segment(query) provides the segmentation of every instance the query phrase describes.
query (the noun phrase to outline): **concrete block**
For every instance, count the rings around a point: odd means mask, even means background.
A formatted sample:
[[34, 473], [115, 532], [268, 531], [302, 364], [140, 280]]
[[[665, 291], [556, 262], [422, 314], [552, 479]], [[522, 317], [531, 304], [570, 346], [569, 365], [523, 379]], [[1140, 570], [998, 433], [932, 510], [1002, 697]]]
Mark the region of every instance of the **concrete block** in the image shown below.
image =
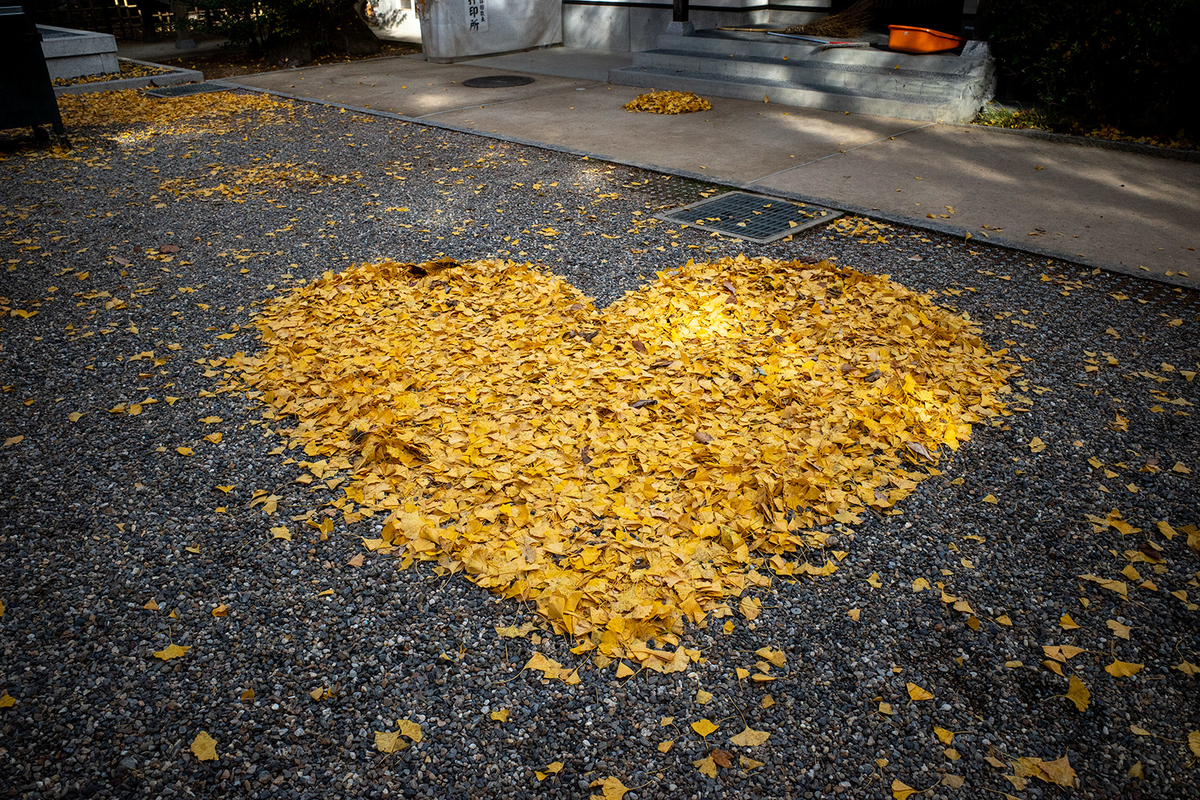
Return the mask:
[[38, 29], [43, 35], [42, 48], [44, 56], [48, 59], [105, 53], [116, 53], [117, 49], [114, 35], [76, 30], [51, 26], [37, 25]]
[[[422, 47], [428, 61], [446, 63], [468, 58], [560, 44], [563, 38], [561, 0], [449, 0], [431, 4], [429, 18], [421, 20]], [[469, 9], [477, 9], [474, 15]]]
[[578, 5], [562, 5], [563, 33], [563, 45], [570, 48], [605, 50], [619, 52], [630, 52], [629, 14], [626, 7]]

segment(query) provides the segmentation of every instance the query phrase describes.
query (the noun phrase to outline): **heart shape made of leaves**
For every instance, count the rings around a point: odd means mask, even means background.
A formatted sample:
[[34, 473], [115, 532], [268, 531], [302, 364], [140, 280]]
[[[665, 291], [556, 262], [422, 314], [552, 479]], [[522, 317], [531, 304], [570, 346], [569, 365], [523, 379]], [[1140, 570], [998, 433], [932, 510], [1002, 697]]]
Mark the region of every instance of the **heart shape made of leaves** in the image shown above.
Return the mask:
[[684, 669], [690, 654], [678, 644], [686, 624], [729, 615], [731, 597], [751, 619], [761, 605], [744, 594], [751, 585], [770, 585], [771, 575], [829, 575], [846, 553], [827, 550], [823, 523], [856, 523], [868, 509], [886, 515], [925, 478], [943, 445], [956, 449], [974, 423], [1007, 414], [1000, 399], [1016, 367], [982, 343], [970, 321], [887, 279], [827, 264], [738, 257], [661, 272], [656, 282], [600, 311], [573, 286], [530, 265], [499, 261], [364, 264], [314, 281], [269, 304], [256, 321], [265, 349], [228, 360], [236, 372], [224, 391], [241, 390], [267, 405], [267, 418], [294, 421], [279, 431], [305, 453], [303, 483], [344, 490], [333, 503], [349, 521], [386, 513], [386, 525], [368, 547], [404, 549], [404, 562], [434, 560], [439, 573], [463, 572], [478, 585], [534, 605], [556, 631], [580, 638], [577, 653], [593, 648], [661, 671]]

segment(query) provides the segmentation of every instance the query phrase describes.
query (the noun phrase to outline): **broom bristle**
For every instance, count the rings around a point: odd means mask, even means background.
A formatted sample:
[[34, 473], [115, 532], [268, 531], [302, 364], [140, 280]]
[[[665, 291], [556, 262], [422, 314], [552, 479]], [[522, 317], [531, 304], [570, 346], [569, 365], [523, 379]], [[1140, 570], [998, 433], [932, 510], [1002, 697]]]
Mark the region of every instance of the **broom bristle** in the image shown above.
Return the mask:
[[784, 32], [827, 37], [853, 37], [862, 33], [872, 21], [875, 13], [876, 0], [858, 0], [854, 4], [842, 11], [825, 17], [819, 20], [801, 25], [788, 27]]

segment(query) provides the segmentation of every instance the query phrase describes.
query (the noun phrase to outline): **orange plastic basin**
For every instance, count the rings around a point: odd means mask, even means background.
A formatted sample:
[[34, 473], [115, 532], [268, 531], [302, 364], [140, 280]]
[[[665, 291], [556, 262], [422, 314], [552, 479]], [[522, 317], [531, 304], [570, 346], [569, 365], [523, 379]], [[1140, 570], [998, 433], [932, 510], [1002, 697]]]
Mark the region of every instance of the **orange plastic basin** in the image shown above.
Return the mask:
[[898, 51], [912, 53], [934, 53], [954, 49], [965, 43], [962, 38], [934, 30], [907, 26], [889, 25], [889, 48]]

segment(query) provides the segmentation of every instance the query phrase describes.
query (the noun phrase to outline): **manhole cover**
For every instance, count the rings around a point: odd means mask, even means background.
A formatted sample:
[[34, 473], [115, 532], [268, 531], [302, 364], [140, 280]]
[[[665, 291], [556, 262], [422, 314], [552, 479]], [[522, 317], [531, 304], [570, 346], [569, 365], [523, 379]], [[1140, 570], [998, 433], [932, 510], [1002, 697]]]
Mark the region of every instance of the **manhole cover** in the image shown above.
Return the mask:
[[230, 90], [230, 86], [224, 84], [212, 82], [202, 82], [200, 83], [186, 84], [170, 86], [155, 87], [144, 91], [143, 95], [164, 98], [172, 98], [204, 93]]
[[656, 215], [661, 219], [719, 233], [762, 244], [796, 233], [813, 226], [826, 223], [842, 216], [842, 212], [822, 207], [735, 191], [726, 193]]
[[533, 77], [519, 75], [496, 75], [492, 76], [483, 76], [464, 80], [462, 85], [473, 88], [505, 88], [526, 85], [535, 81]]

